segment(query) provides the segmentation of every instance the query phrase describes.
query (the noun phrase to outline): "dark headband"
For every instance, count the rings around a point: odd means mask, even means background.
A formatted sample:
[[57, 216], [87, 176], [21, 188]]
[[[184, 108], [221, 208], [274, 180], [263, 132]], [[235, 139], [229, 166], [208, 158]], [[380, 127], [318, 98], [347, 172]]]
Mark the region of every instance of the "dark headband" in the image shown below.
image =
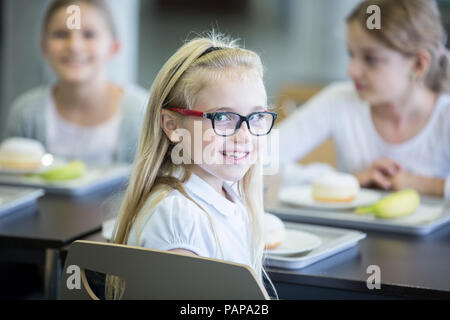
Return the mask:
[[203, 52], [198, 58], [199, 58], [211, 52], [224, 49], [223, 47], [216, 47], [212, 46], [214, 47], [210, 47]]
[[[214, 47], [210, 47], [203, 52], [197, 59], [198, 59], [214, 51], [225, 49], [222, 47], [216, 47], [212, 46]], [[177, 67], [174, 72], [173, 74], [175, 74], [185, 62], [186, 60], [185, 58]]]
[[[197, 59], [214, 51], [225, 49], [226, 48], [221, 47], [217, 47], [213, 46], [205, 50]], [[185, 62], [186, 60], [185, 58], [177, 67], [170, 77], [168, 82], [170, 82], [170, 81], [175, 74], [181, 67]], [[163, 106], [167, 104], [166, 101], [163, 105]]]

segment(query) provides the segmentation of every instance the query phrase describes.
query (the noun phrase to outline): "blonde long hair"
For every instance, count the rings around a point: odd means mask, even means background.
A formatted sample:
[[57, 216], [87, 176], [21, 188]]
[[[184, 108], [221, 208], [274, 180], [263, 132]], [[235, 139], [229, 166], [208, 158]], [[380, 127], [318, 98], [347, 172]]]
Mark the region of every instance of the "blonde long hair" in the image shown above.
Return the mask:
[[[142, 221], [142, 215], [147, 215], [171, 190], [177, 190], [193, 201], [185, 191], [183, 185], [189, 178], [191, 173], [187, 165], [175, 165], [171, 159], [171, 152], [174, 146], [161, 128], [161, 112], [163, 108], [174, 107], [192, 109], [197, 94], [211, 81], [237, 68], [249, 72], [253, 72], [262, 79], [263, 75], [263, 67], [259, 56], [253, 52], [236, 46], [236, 42], [216, 35], [206, 38], [196, 38], [183, 45], [164, 65], [158, 74], [153, 84], [150, 97], [141, 132], [137, 154], [127, 190], [121, 206], [114, 232], [113, 242], [119, 244], [127, 244], [132, 226]], [[259, 159], [256, 164], [252, 165], [245, 175], [238, 183], [238, 191], [248, 210], [252, 236], [251, 242], [252, 248], [251, 257], [253, 266], [259, 278], [262, 279], [263, 268], [262, 264], [264, 243], [262, 231], [263, 203], [263, 194], [262, 163]], [[117, 277], [108, 277], [106, 285], [106, 297], [115, 299], [119, 298], [123, 292], [123, 287]], [[222, 49], [203, 54], [208, 49], [218, 47]], [[178, 177], [174, 176], [176, 172], [181, 172]], [[208, 213], [204, 210], [210, 221]]]

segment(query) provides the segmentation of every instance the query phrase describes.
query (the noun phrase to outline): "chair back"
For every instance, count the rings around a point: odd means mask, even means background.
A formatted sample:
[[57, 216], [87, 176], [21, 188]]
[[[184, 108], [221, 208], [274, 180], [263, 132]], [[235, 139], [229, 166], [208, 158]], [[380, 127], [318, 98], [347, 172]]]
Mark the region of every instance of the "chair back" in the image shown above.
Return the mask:
[[[252, 269], [247, 266], [214, 259], [131, 246], [89, 241], [75, 241], [69, 248], [63, 272], [61, 287], [61, 299], [98, 299], [89, 284], [86, 277], [86, 270], [117, 276], [125, 281], [125, 290], [122, 299], [147, 299], [194, 300], [211, 299], [215, 300], [226, 299], [269, 299], [267, 292], [257, 279]], [[80, 279], [76, 278], [78, 271]]]

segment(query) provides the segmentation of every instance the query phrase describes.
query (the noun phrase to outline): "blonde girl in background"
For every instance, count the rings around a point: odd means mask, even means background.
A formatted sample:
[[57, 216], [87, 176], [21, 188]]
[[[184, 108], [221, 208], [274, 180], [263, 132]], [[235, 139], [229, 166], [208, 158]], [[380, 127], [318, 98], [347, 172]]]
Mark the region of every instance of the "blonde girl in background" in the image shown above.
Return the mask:
[[[280, 160], [285, 163], [301, 158], [329, 137], [333, 139], [337, 150], [338, 170], [355, 174], [363, 188], [371, 186], [389, 190], [413, 188], [422, 193], [450, 199], [450, 95], [448, 95], [450, 71], [449, 58], [445, 47], [446, 37], [435, 0], [371, 0], [360, 3], [347, 18], [347, 37], [350, 60], [348, 71], [353, 82], [332, 84], [310, 100], [280, 125]], [[379, 6], [381, 14], [381, 29], [367, 29], [366, 24], [368, 17], [367, 8], [372, 5]]]
[[[25, 93], [15, 100], [11, 108], [6, 131], [6, 137], [18, 136], [39, 140], [49, 152], [60, 158], [72, 159], [76, 158], [91, 163], [104, 164], [114, 162], [132, 162], [135, 156], [142, 115], [148, 93], [134, 85], [120, 86], [108, 80], [106, 67], [108, 62], [118, 54], [121, 47], [113, 19], [105, 0], [57, 0], [52, 2], [46, 11], [42, 27], [41, 46], [43, 54], [54, 72], [57, 79], [55, 83], [37, 88]], [[81, 29], [68, 29], [67, 22], [69, 15], [66, 9], [73, 4], [80, 7]]]
[[[199, 38], [186, 43], [164, 65], [154, 82], [142, 130], [134, 168], [115, 228], [113, 242], [225, 260], [250, 266], [261, 280], [264, 242], [262, 231], [263, 202], [262, 195], [262, 168], [259, 153], [265, 135], [269, 135], [277, 115], [267, 111], [267, 99], [263, 81], [263, 68], [259, 56], [253, 52], [236, 46], [234, 42], [214, 36], [210, 38]], [[120, 295], [120, 283], [109, 277], [105, 296], [117, 299]]]

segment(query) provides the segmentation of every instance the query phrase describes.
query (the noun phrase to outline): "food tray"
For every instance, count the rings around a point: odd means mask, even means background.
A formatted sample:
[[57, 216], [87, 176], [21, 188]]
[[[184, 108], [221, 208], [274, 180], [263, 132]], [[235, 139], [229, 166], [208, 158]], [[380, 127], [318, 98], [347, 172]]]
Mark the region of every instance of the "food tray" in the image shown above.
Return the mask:
[[267, 254], [265, 262], [267, 266], [286, 269], [298, 269], [306, 267], [312, 264], [317, 263], [336, 254], [353, 247], [357, 245], [358, 241], [365, 238], [366, 234], [361, 232], [352, 230], [328, 227], [303, 224], [289, 222], [285, 222], [286, 229], [293, 229], [311, 233], [319, 237], [322, 241], [321, 245], [317, 248], [311, 251], [296, 255], [284, 256], [273, 255]]
[[87, 167], [84, 176], [78, 179], [54, 182], [45, 180], [39, 177], [33, 176], [22, 175], [0, 174], [0, 184], [41, 188], [50, 194], [58, 194], [74, 196], [80, 196], [106, 187], [112, 185], [122, 183], [127, 179], [131, 171], [131, 165], [112, 165], [95, 167], [91, 166]]
[[45, 193], [43, 189], [37, 189], [23, 188], [0, 186], [0, 217], [1, 217], [21, 208], [32, 204], [40, 197]]
[[284, 220], [307, 223], [315, 223], [348, 228], [357, 229], [361, 228], [370, 230], [420, 235], [425, 235], [430, 233], [450, 222], [450, 207], [444, 203], [441, 199], [425, 196], [421, 196], [421, 204], [415, 213], [409, 216], [393, 219], [381, 219], [377, 218], [372, 215], [356, 215], [353, 210], [316, 210], [288, 205], [280, 202], [275, 206], [267, 211], [275, 214]]

